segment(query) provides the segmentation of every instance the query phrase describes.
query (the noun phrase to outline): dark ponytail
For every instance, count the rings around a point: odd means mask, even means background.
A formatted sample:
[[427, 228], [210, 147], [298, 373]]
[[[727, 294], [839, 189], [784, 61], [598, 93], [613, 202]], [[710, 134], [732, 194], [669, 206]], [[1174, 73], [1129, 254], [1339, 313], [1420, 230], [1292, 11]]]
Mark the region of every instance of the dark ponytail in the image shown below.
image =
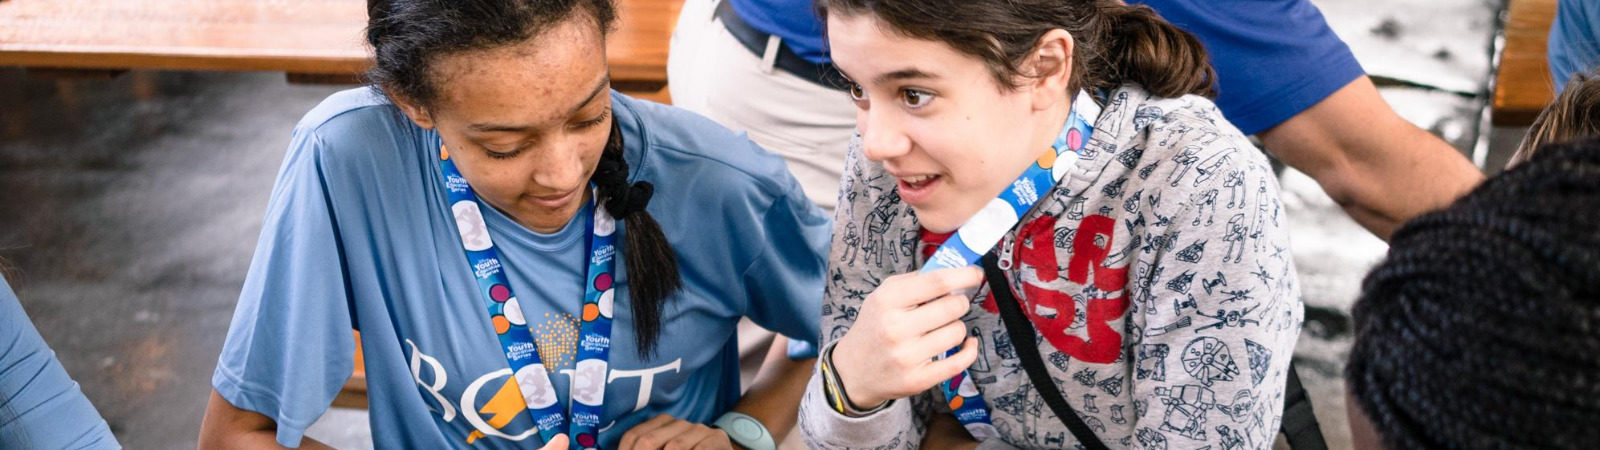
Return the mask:
[[[375, 55], [375, 65], [366, 75], [367, 81], [389, 95], [400, 95], [421, 105], [430, 105], [437, 93], [436, 79], [430, 76], [431, 63], [445, 55], [465, 51], [494, 48], [523, 42], [575, 14], [585, 14], [596, 21], [604, 34], [616, 20], [611, 0], [369, 0], [366, 38]], [[599, 201], [625, 228], [626, 239], [621, 250], [630, 278], [630, 288], [639, 355], [647, 356], [653, 353], [660, 333], [661, 312], [668, 297], [680, 288], [681, 282], [675, 254], [657, 222], [644, 210], [654, 190], [648, 182], [628, 183], [628, 166], [623, 157], [623, 142], [617, 122], [613, 118], [611, 135], [592, 178], [599, 192]]]
[[624, 158], [622, 135], [617, 120], [613, 117], [611, 135], [591, 180], [595, 183], [600, 197], [597, 201], [615, 218], [623, 222], [626, 237], [622, 251], [629, 277], [629, 283], [639, 354], [644, 357], [653, 354], [659, 336], [661, 313], [668, 296], [680, 288], [681, 282], [674, 250], [664, 235], [659, 225], [645, 209], [653, 194], [653, 185], [647, 182], [628, 183], [628, 165]]
[[1101, 66], [1111, 69], [1098, 89], [1108, 89], [1126, 83], [1137, 83], [1156, 96], [1172, 98], [1193, 94], [1214, 98], [1216, 73], [1210, 63], [1206, 50], [1194, 35], [1167, 22], [1148, 6], [1123, 4], [1119, 1], [1097, 1], [1105, 24], [1100, 27], [1108, 39], [1102, 40], [1105, 50], [1099, 54]]
[[1031, 74], [1020, 66], [1046, 32], [1063, 28], [1075, 37], [1071, 88], [1105, 93], [1127, 83], [1139, 84], [1156, 96], [1173, 98], [1189, 94], [1214, 97], [1216, 75], [1204, 48], [1196, 37], [1166, 22], [1150, 7], [1126, 5], [1116, 0], [816, 0], [821, 14], [870, 14], [906, 36], [942, 42], [960, 52], [982, 59], [1000, 85], [1015, 88]]

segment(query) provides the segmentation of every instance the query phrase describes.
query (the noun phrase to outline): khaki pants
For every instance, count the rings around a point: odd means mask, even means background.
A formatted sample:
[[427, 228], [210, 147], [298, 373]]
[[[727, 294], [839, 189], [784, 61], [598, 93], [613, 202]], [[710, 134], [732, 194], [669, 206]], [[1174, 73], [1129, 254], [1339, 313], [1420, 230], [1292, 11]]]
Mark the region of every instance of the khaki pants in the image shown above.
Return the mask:
[[799, 181], [807, 197], [830, 214], [836, 204], [845, 151], [855, 130], [856, 109], [844, 92], [821, 86], [774, 67], [741, 45], [714, 16], [716, 0], [686, 0], [671, 41], [668, 65], [669, 88], [673, 104], [705, 116], [733, 130], [746, 132], [753, 141], [785, 159], [791, 172]]

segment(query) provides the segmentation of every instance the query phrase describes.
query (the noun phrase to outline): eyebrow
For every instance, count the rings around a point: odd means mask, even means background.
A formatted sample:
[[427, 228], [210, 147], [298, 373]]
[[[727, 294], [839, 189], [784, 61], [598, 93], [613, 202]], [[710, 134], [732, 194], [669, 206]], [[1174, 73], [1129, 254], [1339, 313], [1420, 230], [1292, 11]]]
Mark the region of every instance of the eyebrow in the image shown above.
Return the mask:
[[[470, 130], [478, 132], [522, 132], [530, 130], [535, 127], [528, 125], [512, 125], [484, 123], [468, 125]], [[601, 78], [599, 82], [592, 89], [586, 99], [574, 106], [567, 112], [566, 116], [574, 115], [586, 105], [593, 101], [602, 93], [609, 84], [609, 75]]]
[[880, 75], [873, 80], [873, 84], [883, 84], [892, 81], [912, 79], [935, 79], [939, 78], [938, 76], [921, 70], [916, 68], [906, 68], [887, 73]]

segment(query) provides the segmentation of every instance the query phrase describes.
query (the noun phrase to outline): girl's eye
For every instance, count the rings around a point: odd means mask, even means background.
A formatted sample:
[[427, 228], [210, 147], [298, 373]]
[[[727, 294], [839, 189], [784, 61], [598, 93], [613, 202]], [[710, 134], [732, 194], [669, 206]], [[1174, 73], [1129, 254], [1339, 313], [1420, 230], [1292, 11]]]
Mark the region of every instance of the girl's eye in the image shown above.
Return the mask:
[[854, 82], [847, 82], [847, 91], [852, 100], [857, 101], [866, 101], [866, 94], [861, 86]]
[[912, 89], [902, 89], [902, 99], [907, 106], [914, 108], [922, 107], [932, 100], [933, 94], [923, 91]]
[[580, 129], [584, 129], [599, 125], [605, 121], [609, 116], [610, 112], [609, 109], [604, 111], [598, 116], [596, 118], [581, 122], [575, 125], [575, 128]]
[[520, 146], [504, 151], [499, 151], [485, 147], [484, 148], [486, 154], [493, 159], [510, 159], [520, 154], [523, 147]]

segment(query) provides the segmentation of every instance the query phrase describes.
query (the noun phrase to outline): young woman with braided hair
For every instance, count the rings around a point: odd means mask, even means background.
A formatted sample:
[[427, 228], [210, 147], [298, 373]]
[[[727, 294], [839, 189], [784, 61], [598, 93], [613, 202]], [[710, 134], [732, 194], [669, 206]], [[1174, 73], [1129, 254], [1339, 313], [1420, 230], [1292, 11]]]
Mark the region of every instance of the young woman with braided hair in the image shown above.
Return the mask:
[[1396, 231], [1387, 257], [1365, 278], [1362, 294], [1353, 310], [1357, 334], [1346, 370], [1352, 429], [1357, 448], [1421, 449], [1442, 448], [1591, 448], [1600, 443], [1600, 290], [1600, 139], [1542, 146], [1528, 161], [1493, 177], [1448, 208], [1419, 217]]
[[815, 343], [828, 220], [808, 201], [781, 161], [735, 133], [689, 113], [610, 92], [604, 40], [615, 18], [610, 0], [372, 0], [366, 40], [376, 52], [370, 87], [335, 93], [299, 122], [272, 196], [260, 241], [214, 377], [214, 391], [202, 429], [202, 447], [290, 447], [309, 442], [301, 434], [328, 406], [352, 369], [351, 327], [360, 330], [375, 446], [382, 448], [537, 448], [726, 448], [734, 443], [762, 449], [791, 427], [809, 369], [805, 345], [789, 360], [779, 344], [755, 387], [741, 391], [734, 326], [742, 317], [801, 342]]
[[1275, 180], [1265, 158], [1209, 101], [1215, 75], [1199, 42], [1146, 8], [1113, 0], [822, 0], [833, 62], [847, 78], [862, 144], [850, 152], [837, 208], [823, 309], [823, 353], [802, 405], [801, 426], [810, 446], [825, 448], [913, 448], [923, 445], [1047, 448], [1268, 448], [1278, 430], [1289, 361], [1303, 315]]

